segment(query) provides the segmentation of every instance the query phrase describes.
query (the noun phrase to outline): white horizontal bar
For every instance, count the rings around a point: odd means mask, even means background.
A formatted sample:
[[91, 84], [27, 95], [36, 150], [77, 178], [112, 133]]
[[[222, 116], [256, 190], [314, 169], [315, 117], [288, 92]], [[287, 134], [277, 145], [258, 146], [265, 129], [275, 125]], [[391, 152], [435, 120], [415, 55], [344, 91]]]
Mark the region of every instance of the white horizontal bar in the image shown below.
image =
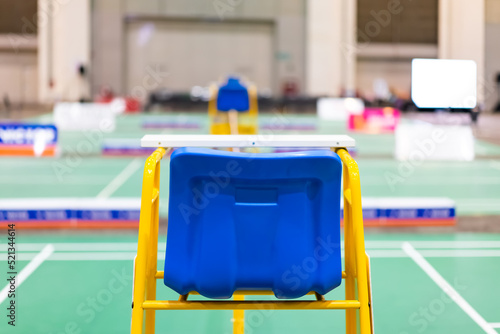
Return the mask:
[[355, 140], [347, 135], [179, 135], [161, 134], [159, 135], [146, 135], [142, 138], [141, 143], [142, 147], [237, 147], [322, 147], [326, 148], [339, 147], [355, 147]]
[[391, 197], [362, 197], [362, 205], [363, 209], [397, 209], [401, 208], [408, 209], [420, 209], [443, 208], [455, 208], [455, 203], [452, 199], [443, 197]]
[[[105, 199], [93, 198], [19, 198], [15, 199], [0, 199], [0, 210], [40, 210], [63, 209], [140, 209], [140, 198], [109, 198]], [[454, 208], [455, 204], [454, 201], [448, 198], [431, 198], [419, 197], [411, 198], [367, 197], [363, 197], [362, 200], [363, 209], [411, 209]], [[339, 204], [343, 207], [343, 201]]]

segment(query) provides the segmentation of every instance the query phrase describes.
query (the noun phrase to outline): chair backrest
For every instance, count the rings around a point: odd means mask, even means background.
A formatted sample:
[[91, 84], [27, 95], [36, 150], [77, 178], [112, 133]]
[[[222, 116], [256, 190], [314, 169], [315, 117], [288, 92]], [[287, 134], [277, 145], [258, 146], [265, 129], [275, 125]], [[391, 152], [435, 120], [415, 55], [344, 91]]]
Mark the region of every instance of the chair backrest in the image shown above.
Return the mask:
[[272, 290], [278, 298], [297, 298], [311, 291], [325, 294], [340, 285], [342, 278], [340, 240], [340, 201], [342, 165], [336, 153], [325, 150], [272, 154], [237, 153], [207, 149], [180, 148], [171, 155], [168, 228], [164, 275], [164, 283], [181, 295], [193, 291], [210, 298], [228, 298], [237, 290]]
[[249, 95], [247, 87], [241, 84], [237, 78], [229, 77], [227, 83], [219, 88], [217, 98], [217, 109], [220, 111], [226, 111], [235, 110], [239, 112], [244, 112], [250, 109]]

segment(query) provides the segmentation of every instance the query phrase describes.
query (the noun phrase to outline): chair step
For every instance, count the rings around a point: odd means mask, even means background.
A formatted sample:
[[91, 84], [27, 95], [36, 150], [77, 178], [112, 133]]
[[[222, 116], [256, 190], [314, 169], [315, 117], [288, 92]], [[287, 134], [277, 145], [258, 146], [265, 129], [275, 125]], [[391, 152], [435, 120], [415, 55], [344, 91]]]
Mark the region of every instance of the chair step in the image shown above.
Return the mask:
[[315, 301], [184, 301], [162, 301], [146, 300], [142, 305], [142, 309], [169, 310], [206, 310], [210, 309], [225, 310], [245, 310], [268, 309], [279, 309], [283, 310], [304, 309], [314, 310], [329, 309], [360, 309], [360, 302], [356, 300]]

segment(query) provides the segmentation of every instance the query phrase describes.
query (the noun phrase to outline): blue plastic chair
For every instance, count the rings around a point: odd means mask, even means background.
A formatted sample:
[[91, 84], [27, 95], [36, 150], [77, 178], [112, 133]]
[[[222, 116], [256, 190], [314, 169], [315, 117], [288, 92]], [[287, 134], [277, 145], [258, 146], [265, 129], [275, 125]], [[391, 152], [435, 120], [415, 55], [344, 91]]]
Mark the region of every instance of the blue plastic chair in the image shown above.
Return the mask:
[[236, 154], [216, 150], [193, 148], [182, 148], [173, 153], [171, 159], [169, 219], [164, 276], [165, 284], [182, 295], [194, 291], [210, 298], [230, 298], [236, 290], [272, 290], [277, 298], [298, 298], [313, 290], [323, 295], [341, 284], [342, 278], [340, 243], [340, 201], [342, 164], [337, 154], [331, 151], [315, 151], [280, 154], [256, 154], [246, 153]]
[[226, 111], [235, 110], [239, 112], [244, 112], [250, 110], [250, 104], [248, 90], [236, 77], [229, 77], [227, 83], [221, 86], [218, 91], [217, 104], [217, 109], [220, 111]]
[[[346, 333], [373, 334], [373, 323], [369, 258], [365, 252], [359, 171], [356, 163], [342, 146], [334, 147], [335, 140], [326, 140], [335, 152], [328, 150], [270, 154], [239, 153], [188, 147], [178, 149], [171, 155], [170, 168], [168, 229], [164, 271], [156, 270], [159, 220], [160, 161], [167, 151], [160, 146], [146, 161], [142, 192], [138, 250], [134, 268], [134, 284], [131, 333], [155, 333], [155, 310], [233, 310], [233, 333], [244, 334], [244, 310], [274, 309], [285, 310], [346, 310]], [[178, 300], [156, 300], [156, 279], [164, 279], [164, 284], [181, 295]], [[313, 293], [317, 300], [244, 300], [244, 296], [272, 294], [281, 299], [293, 299]], [[340, 207], [341, 193], [344, 201], [344, 272], [341, 266]], [[341, 284], [345, 280], [345, 300], [325, 300], [324, 295]], [[187, 300], [194, 293], [213, 299], [226, 299], [231, 297], [235, 300]], [[228, 136], [227, 141], [241, 141], [240, 136]], [[247, 139], [249, 146], [256, 143]]]

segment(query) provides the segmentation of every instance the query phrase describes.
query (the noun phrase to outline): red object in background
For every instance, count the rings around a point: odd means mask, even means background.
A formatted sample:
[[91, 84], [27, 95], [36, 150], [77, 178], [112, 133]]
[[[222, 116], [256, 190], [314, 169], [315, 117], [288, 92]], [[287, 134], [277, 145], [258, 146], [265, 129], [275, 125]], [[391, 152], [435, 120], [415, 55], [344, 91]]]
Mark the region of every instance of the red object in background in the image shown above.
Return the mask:
[[283, 95], [289, 97], [293, 97], [298, 95], [299, 91], [298, 85], [295, 81], [289, 80], [288, 80], [284, 82], [283, 87]]
[[116, 100], [121, 100], [120, 103], [124, 104], [124, 112], [127, 113], [136, 113], [141, 111], [141, 106], [140, 101], [136, 99], [131, 97], [122, 98], [118, 98], [107, 96], [101, 96], [97, 98], [95, 102], [107, 104], [112, 103]]
[[96, 98], [96, 102], [99, 103], [111, 103], [115, 97], [113, 92], [111, 88], [107, 86], [102, 86], [104, 87], [101, 87], [98, 97]]
[[126, 107], [125, 112], [128, 113], [136, 113], [141, 111], [141, 105], [139, 101], [139, 100], [136, 99], [131, 97], [126, 97], [125, 99]]
[[113, 101], [114, 97], [112, 96], [99, 96], [96, 100], [95, 102], [100, 103], [106, 103], [104, 104], [111, 103]]
[[126, 97], [122, 98], [120, 97], [116, 97], [111, 88], [107, 86], [103, 86], [100, 91], [98, 96], [95, 102], [100, 103], [104, 103], [106, 104], [111, 103], [116, 100], [120, 100], [119, 103], [124, 103], [125, 107], [124, 112], [127, 113], [136, 113], [141, 111], [141, 105], [139, 100], [132, 97]]

